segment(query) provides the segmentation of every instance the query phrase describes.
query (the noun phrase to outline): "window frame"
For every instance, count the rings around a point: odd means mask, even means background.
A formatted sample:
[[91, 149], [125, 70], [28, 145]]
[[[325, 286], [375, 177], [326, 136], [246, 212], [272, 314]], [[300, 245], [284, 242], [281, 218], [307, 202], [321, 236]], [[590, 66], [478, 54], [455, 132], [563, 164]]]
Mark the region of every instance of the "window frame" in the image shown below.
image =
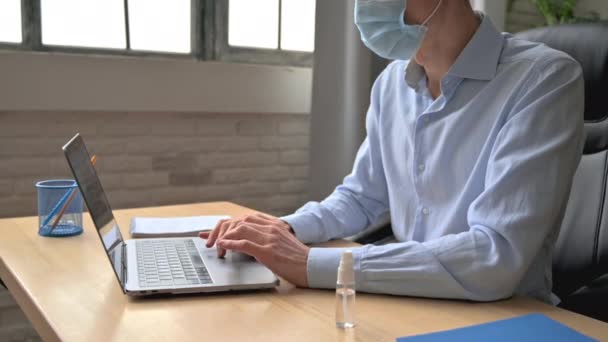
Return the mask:
[[279, 31], [279, 49], [270, 49], [238, 47], [228, 45], [229, 0], [213, 0], [215, 7], [215, 34], [212, 36], [215, 40], [215, 47], [214, 51], [216, 59], [224, 61], [237, 62], [251, 62], [262, 61], [267, 64], [311, 67], [313, 60], [313, 53], [283, 50], [280, 49], [281, 37], [281, 10], [282, 0], [279, 0]]
[[109, 55], [143, 57], [162, 57], [176, 59], [192, 59], [202, 61], [218, 61], [259, 64], [304, 67], [311, 67], [313, 62], [313, 53], [281, 50], [235, 47], [228, 45], [228, 0], [191, 0], [191, 53], [180, 53], [132, 50], [130, 46], [130, 40], [128, 6], [128, 0], [123, 0], [124, 5], [126, 44], [124, 49], [99, 48], [68, 46], [46, 45], [42, 44], [41, 14], [41, 0], [21, 0], [22, 34], [22, 43], [16, 43], [0, 42], [0, 49], [11, 50], [41, 52], [54, 52], [89, 55]]

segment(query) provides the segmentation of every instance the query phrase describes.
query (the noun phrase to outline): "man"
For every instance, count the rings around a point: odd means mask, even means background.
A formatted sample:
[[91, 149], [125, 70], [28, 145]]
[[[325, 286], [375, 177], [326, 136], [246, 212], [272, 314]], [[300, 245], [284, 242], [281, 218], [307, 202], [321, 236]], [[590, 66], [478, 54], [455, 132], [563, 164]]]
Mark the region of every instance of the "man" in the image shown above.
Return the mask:
[[360, 147], [352, 171], [326, 200], [308, 203], [294, 214], [281, 219], [265, 215], [256, 215], [222, 222], [209, 234], [202, 234], [210, 248], [215, 243], [221, 256], [229, 249], [250, 254], [286, 280], [303, 287], [333, 288], [335, 284], [341, 249], [310, 248], [303, 244], [350, 236], [379, 221], [389, 212], [397, 243], [380, 246], [369, 245], [354, 249], [356, 284], [359, 291], [415, 296], [491, 301], [519, 294], [557, 303], [551, 292], [551, 254], [566, 204], [573, 176], [581, 155], [583, 139], [583, 84], [581, 68], [571, 57], [542, 45], [519, 40], [497, 31], [488, 17], [474, 12], [466, 0], [413, 0], [365, 1], [356, 1], [355, 19], [365, 45], [381, 56], [395, 59], [378, 78], [373, 87], [367, 119], [367, 138]]

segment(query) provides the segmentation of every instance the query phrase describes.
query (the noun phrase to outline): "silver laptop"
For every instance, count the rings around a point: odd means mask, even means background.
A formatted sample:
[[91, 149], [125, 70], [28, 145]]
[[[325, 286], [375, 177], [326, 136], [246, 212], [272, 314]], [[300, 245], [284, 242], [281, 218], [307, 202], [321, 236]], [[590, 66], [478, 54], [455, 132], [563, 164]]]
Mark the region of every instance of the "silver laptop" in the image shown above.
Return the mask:
[[63, 148], [67, 160], [87, 206], [100, 238], [117, 278], [124, 293], [133, 296], [141, 296], [165, 293], [174, 294], [274, 288], [280, 282], [271, 271], [255, 260], [237, 253], [228, 253], [225, 259], [218, 258], [216, 250], [206, 248], [201, 238], [167, 238], [124, 240], [123, 239], [95, 169], [90, 162], [90, 156], [82, 138], [78, 133]]

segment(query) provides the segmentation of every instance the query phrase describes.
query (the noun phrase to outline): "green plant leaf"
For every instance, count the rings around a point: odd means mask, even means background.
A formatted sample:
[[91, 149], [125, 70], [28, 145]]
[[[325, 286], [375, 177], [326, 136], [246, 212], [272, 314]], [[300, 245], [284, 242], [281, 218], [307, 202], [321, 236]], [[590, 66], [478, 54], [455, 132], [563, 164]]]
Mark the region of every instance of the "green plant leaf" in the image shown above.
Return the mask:
[[574, 12], [574, 8], [579, 0], [529, 0], [534, 4], [544, 17], [547, 25], [554, 25], [560, 23], [566, 23], [571, 22], [575, 19]]

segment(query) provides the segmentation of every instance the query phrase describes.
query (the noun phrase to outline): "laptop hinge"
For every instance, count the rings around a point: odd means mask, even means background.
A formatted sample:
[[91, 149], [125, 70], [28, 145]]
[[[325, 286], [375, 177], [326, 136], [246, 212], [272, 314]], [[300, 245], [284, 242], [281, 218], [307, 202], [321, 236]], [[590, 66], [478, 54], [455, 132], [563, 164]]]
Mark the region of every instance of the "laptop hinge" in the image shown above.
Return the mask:
[[122, 246], [122, 256], [121, 260], [122, 264], [122, 273], [123, 285], [123, 289], [127, 289], [126, 288], [128, 273], [127, 266], [128, 268], [127, 255], [128, 255], [127, 250], [127, 244], [123, 242], [121, 248]]

